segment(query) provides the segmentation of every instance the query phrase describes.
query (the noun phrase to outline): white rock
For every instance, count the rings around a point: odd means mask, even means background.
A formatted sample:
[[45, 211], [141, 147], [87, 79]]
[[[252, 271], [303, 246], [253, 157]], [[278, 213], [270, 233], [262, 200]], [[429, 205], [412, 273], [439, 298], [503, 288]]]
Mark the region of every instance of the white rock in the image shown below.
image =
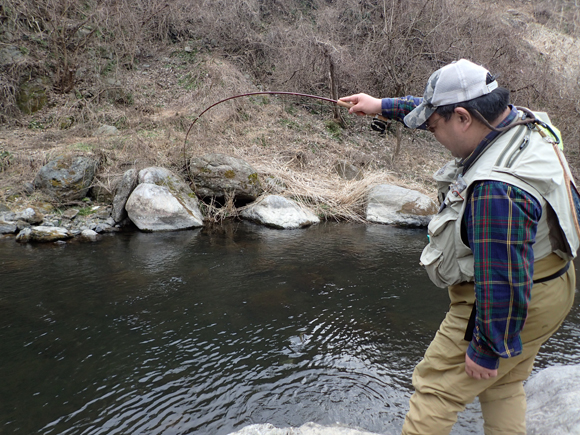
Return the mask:
[[99, 235], [98, 233], [94, 231], [89, 229], [84, 229], [79, 236], [82, 240], [94, 242], [98, 239]]
[[11, 221], [5, 222], [7, 221], [0, 220], [0, 234], [11, 234], [16, 233], [16, 232], [18, 228], [16, 223]]
[[[350, 428], [346, 426], [340, 425], [324, 426], [313, 423], [307, 423], [299, 427], [294, 427], [278, 428], [270, 424], [255, 424], [247, 426], [236, 432], [229, 435], [379, 435], [374, 433], [368, 432], [363, 430]], [[392, 431], [391, 432], [383, 433], [383, 435], [392, 435]]]
[[411, 226], [427, 226], [432, 217], [438, 209], [434, 201], [427, 196], [419, 192], [412, 190], [392, 185], [382, 184], [374, 187], [369, 191], [367, 203], [366, 217], [367, 221], [385, 224]]
[[203, 218], [199, 209], [194, 207], [189, 203], [183, 199], [177, 198], [167, 187], [149, 183], [142, 183], [137, 186], [131, 194], [125, 206], [130, 219], [140, 230], [147, 231], [160, 231], [175, 230], [203, 226]]
[[29, 207], [20, 212], [16, 213], [16, 220], [22, 220], [27, 222], [31, 224], [39, 224], [43, 222], [44, 216], [38, 211], [31, 207]]
[[293, 229], [308, 226], [319, 223], [320, 219], [311, 211], [302, 207], [294, 201], [278, 195], [269, 195], [262, 199], [251, 205], [240, 214], [243, 218], [254, 221], [267, 226], [280, 229]]
[[528, 435], [580, 435], [580, 364], [570, 366], [557, 366], [546, 368], [530, 378], [525, 385], [527, 400], [526, 422]]

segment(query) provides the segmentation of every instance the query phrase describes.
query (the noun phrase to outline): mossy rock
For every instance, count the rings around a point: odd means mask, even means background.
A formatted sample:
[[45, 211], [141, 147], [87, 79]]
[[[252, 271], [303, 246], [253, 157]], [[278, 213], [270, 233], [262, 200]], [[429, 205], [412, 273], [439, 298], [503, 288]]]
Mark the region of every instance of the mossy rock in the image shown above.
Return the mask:
[[190, 162], [190, 174], [192, 177], [196, 192], [199, 197], [206, 198], [210, 197], [223, 198], [229, 194], [233, 194], [235, 200], [245, 202], [255, 200], [263, 191], [257, 171], [245, 161], [232, 156], [216, 153], [211, 153], [200, 157], [192, 158]]
[[47, 90], [50, 86], [50, 82], [48, 78], [44, 77], [39, 77], [33, 79], [27, 80], [22, 83], [19, 88], [16, 102], [21, 111], [27, 114], [31, 114], [43, 108], [47, 102]]
[[64, 201], [80, 200], [86, 196], [94, 178], [98, 162], [90, 157], [69, 155], [62, 155], [57, 157], [46, 165], [41, 168], [34, 180], [34, 187], [44, 191], [50, 195], [58, 198]]

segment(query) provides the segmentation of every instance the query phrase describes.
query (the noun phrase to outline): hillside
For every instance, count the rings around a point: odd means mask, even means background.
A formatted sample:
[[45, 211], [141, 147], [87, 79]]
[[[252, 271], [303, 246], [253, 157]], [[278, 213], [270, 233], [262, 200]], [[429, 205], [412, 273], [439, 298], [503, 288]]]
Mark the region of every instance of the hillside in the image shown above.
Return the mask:
[[[564, 133], [567, 155], [578, 172], [580, 94], [578, 53], [577, 11], [557, 2], [471, 2], [430, 0], [419, 2], [339, 1], [332, 4], [321, 1], [231, 1], [224, 9], [222, 2], [151, 2], [140, 10], [122, 2], [86, 2], [83, 10], [70, 0], [53, 0], [45, 2], [0, 0], [0, 91], [3, 99], [0, 105], [0, 201], [29, 203], [48, 200], [28, 186], [41, 166], [60, 153], [91, 153], [102, 161], [92, 196], [105, 201], [123, 172], [130, 167], [167, 166], [186, 177], [184, 159], [215, 151], [247, 159], [272, 186], [286, 185], [288, 194], [314, 206], [319, 214], [332, 219], [360, 219], [366, 187], [379, 182], [388, 182], [432, 193], [431, 175], [450, 155], [426, 133], [402, 130], [392, 124], [383, 136], [369, 128], [371, 119], [349, 116], [343, 108], [336, 113], [331, 103], [288, 96], [251, 96], [228, 101], [208, 111], [184, 137], [199, 113], [219, 100], [239, 94], [264, 90], [309, 93], [333, 98], [361, 91], [380, 96], [421, 95], [425, 80], [434, 68], [464, 56], [500, 73], [500, 83], [511, 90], [514, 103], [547, 111]], [[346, 181], [336, 174], [335, 163], [345, 160], [365, 171], [360, 181]], [[115, 126], [119, 131], [110, 137], [97, 131], [103, 125]]]

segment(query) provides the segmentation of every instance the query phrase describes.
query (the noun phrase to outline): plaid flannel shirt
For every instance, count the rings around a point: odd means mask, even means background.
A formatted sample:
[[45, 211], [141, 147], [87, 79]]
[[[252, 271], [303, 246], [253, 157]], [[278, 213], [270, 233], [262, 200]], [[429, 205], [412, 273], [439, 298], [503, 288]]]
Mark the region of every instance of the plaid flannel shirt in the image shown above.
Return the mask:
[[[503, 182], [485, 180], [474, 183], [463, 218], [463, 224], [469, 245], [474, 255], [474, 274], [477, 312], [474, 334], [467, 351], [468, 356], [476, 363], [489, 369], [496, 369], [499, 365], [499, 358], [509, 358], [520, 354], [522, 350], [520, 334], [525, 322], [533, 282], [534, 256], [532, 247], [542, 210], [540, 205], [534, 197], [525, 191]], [[382, 116], [403, 122], [403, 117], [421, 103], [422, 98], [407, 96], [402, 98], [387, 98], [382, 100]], [[491, 132], [463, 162], [465, 172], [473, 161], [499, 133]], [[498, 127], [509, 124], [516, 117], [517, 111], [513, 106], [509, 115]]]

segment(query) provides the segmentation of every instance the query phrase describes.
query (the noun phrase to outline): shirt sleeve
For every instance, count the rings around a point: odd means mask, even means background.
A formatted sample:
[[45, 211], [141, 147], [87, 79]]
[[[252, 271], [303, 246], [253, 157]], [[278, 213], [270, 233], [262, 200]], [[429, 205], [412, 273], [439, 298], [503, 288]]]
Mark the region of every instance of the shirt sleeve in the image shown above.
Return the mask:
[[[403, 123], [404, 117], [419, 105], [423, 100], [423, 98], [411, 96], [400, 97], [402, 98], [386, 98], [382, 99], [382, 116], [388, 119], [396, 120]], [[425, 126], [420, 126], [419, 129], [425, 129]]]
[[474, 271], [476, 302], [476, 320], [472, 340], [467, 351], [468, 356], [479, 365], [489, 369], [497, 369], [499, 365], [499, 358], [507, 358], [519, 355], [522, 351], [520, 333], [525, 323], [533, 282], [534, 261], [533, 244], [535, 240], [538, 222], [541, 216], [541, 206], [532, 195], [512, 185], [495, 181], [483, 181], [476, 185], [467, 205], [464, 217], [468, 241], [474, 256]]

